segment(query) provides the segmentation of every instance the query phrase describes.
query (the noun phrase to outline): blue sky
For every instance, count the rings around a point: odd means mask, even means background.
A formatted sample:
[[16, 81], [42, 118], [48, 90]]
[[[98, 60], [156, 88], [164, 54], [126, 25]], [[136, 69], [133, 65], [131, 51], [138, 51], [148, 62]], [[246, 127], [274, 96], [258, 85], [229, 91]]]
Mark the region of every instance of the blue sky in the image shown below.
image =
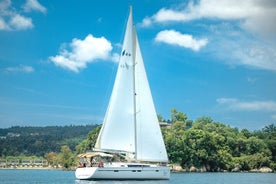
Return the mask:
[[276, 26], [275, 22], [276, 12], [276, 2], [272, 0], [259, 1], [255, 0], [242, 1], [230, 0], [158, 0], [123, 1], [101, 0], [0, 0], [0, 127], [20, 126], [61, 125], [98, 123], [102, 122], [111, 92], [116, 72], [118, 60], [129, 10], [129, 4], [133, 6], [134, 19], [157, 113], [162, 115], [164, 119], [169, 119], [171, 107], [187, 114], [188, 118], [194, 120], [203, 116], [209, 116], [215, 121], [224, 123], [233, 127], [244, 128], [251, 130], [259, 129], [276, 122]]

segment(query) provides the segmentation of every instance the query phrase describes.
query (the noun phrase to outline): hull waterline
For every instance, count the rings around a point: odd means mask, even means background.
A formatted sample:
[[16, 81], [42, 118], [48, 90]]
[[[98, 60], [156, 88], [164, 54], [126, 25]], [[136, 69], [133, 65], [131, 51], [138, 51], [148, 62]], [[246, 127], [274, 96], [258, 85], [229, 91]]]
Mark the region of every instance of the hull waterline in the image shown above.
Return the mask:
[[77, 179], [84, 180], [168, 180], [170, 177], [170, 167], [166, 166], [157, 166], [153, 167], [90, 167], [78, 168], [75, 173]]

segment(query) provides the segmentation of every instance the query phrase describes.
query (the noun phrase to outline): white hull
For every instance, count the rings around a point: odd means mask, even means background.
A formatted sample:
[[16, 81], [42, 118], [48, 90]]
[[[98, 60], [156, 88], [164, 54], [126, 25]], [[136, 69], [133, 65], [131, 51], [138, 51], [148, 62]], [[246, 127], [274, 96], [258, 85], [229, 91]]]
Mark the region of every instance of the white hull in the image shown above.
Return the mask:
[[168, 166], [147, 165], [131, 164], [127, 164], [125, 163], [121, 165], [118, 162], [116, 165], [112, 164], [108, 165], [106, 165], [103, 167], [89, 167], [77, 168], [76, 172], [75, 173], [77, 179], [86, 180], [158, 180], [169, 179], [170, 175], [170, 167]]

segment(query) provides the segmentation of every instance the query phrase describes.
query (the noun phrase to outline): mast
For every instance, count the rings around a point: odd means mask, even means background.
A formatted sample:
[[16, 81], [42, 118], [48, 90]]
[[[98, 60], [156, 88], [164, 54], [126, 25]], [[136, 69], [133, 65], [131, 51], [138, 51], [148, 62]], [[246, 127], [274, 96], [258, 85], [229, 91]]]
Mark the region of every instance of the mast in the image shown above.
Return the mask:
[[134, 25], [133, 20], [132, 10], [132, 6], [129, 7], [130, 11], [130, 17], [132, 20], [131, 30], [131, 34], [132, 38], [131, 37], [132, 45], [132, 53], [133, 71], [133, 103], [134, 101], [133, 105], [134, 123], [134, 135], [135, 153], [135, 160], [137, 160], [137, 126], [136, 109], [136, 83], [135, 69], [136, 61], [135, 62], [136, 54], [136, 38]]

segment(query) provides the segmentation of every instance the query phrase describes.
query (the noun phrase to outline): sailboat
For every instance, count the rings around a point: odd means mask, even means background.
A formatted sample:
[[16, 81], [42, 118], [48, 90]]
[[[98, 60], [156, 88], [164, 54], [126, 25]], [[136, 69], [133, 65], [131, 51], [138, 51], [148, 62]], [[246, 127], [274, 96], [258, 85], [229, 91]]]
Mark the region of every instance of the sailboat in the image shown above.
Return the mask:
[[156, 112], [153, 101], [146, 73], [135, 27], [133, 23], [132, 12], [132, 7], [130, 7], [130, 11], [126, 27], [121, 55], [113, 88], [109, 103], [102, 126], [95, 145], [93, 156], [103, 153], [108, 157], [112, 157], [112, 154], [123, 155], [127, 162], [100, 162], [95, 166], [89, 166], [77, 168], [75, 174], [77, 179], [110, 179], [114, 180], [129, 179], [137, 180], [156, 179], [170, 179], [170, 167], [168, 164], [168, 158]]

